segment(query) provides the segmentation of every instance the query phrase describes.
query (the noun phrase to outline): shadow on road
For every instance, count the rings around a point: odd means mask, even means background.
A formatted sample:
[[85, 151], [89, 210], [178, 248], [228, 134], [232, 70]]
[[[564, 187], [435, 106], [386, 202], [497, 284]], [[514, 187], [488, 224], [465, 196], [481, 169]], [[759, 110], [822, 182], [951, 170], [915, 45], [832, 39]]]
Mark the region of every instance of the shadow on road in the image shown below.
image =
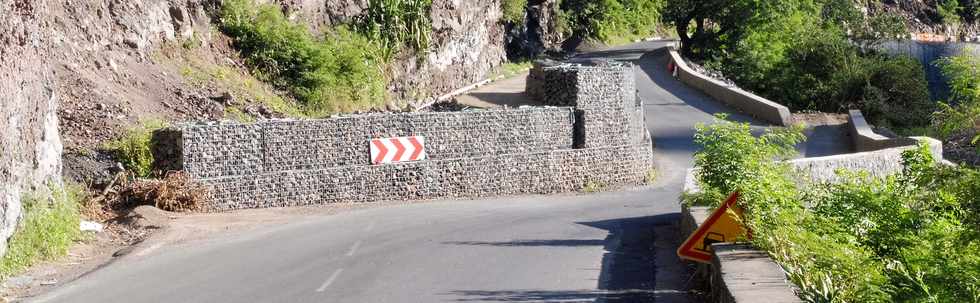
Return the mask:
[[[563, 240], [559, 239], [539, 240], [523, 240], [503, 242], [446, 242], [453, 245], [481, 245], [501, 247], [525, 247], [534, 246], [557, 247], [602, 246], [605, 250], [597, 290], [457, 290], [449, 294], [461, 297], [455, 301], [464, 302], [476, 301], [489, 302], [599, 302], [603, 303], [682, 302], [689, 302], [684, 279], [692, 274], [688, 268], [676, 258], [675, 250], [679, 244], [677, 228], [679, 213], [661, 215], [576, 223], [609, 231], [607, 237], [602, 240]], [[670, 277], [659, 281], [658, 277]]]
[[517, 240], [519, 241], [496, 242], [481, 242], [469, 241], [447, 242], [443, 244], [458, 245], [494, 246], [501, 247], [567, 247], [590, 246], [598, 246], [603, 245], [604, 241], [602, 240]]

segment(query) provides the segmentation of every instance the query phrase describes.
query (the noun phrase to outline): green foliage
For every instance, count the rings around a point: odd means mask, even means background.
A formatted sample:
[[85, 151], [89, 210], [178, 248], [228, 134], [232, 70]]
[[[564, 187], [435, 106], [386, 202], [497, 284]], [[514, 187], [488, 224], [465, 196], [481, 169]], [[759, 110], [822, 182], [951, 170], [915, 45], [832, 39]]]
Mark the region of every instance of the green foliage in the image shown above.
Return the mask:
[[294, 101], [280, 96], [276, 90], [255, 77], [249, 73], [241, 71], [236, 67], [224, 62], [217, 63], [204, 59], [196, 50], [183, 48], [172, 53], [162, 50], [154, 55], [154, 60], [161, 62], [171, 62], [180, 68], [180, 74], [188, 83], [199, 87], [212, 86], [228, 92], [236, 100], [243, 100], [247, 102], [237, 102], [225, 108], [225, 118], [245, 122], [252, 122], [254, 118], [243, 112], [242, 108], [256, 103], [264, 105], [278, 113], [282, 113], [290, 117], [295, 117], [299, 118], [308, 116], [304, 109]]
[[27, 195], [22, 199], [23, 215], [16, 231], [9, 241], [7, 250], [0, 262], [0, 277], [7, 278], [41, 261], [49, 260], [66, 255], [71, 245], [82, 237], [79, 227], [80, 222], [79, 203], [83, 194], [83, 189], [79, 186], [68, 186], [64, 188], [56, 186], [49, 186], [51, 197], [43, 197], [36, 194]]
[[947, 24], [956, 24], [960, 23], [960, 13], [963, 8], [960, 5], [958, 0], [936, 0], [937, 11], [941, 19], [940, 21]]
[[612, 42], [617, 39], [639, 37], [644, 37], [656, 32], [660, 24], [661, 11], [666, 4], [666, 0], [563, 0], [560, 6], [563, 13], [563, 21], [570, 34], [606, 42]]
[[[696, 143], [702, 146], [702, 149], [694, 154], [695, 164], [698, 169], [696, 177], [703, 188], [715, 193], [711, 198], [721, 197], [740, 190], [743, 195], [765, 195], [768, 191], [782, 192], [793, 187], [785, 183], [768, 181], [780, 181], [773, 177], [787, 173], [789, 167], [774, 160], [785, 159], [795, 155], [795, 145], [805, 140], [801, 126], [768, 129], [761, 137], [752, 136], [750, 124], [727, 122], [725, 115], [718, 115], [714, 124], [697, 126], [697, 131], [694, 138]], [[720, 203], [722, 199], [716, 199], [713, 203]]]
[[962, 55], [944, 59], [938, 62], [948, 80], [951, 90], [951, 100], [940, 104], [940, 110], [934, 115], [934, 123], [940, 135], [945, 138], [961, 132], [975, 131], [980, 125], [980, 59], [967, 55]]
[[815, 110], [839, 112], [849, 109], [861, 109], [876, 125], [906, 128], [926, 125], [935, 106], [929, 99], [924, 72], [919, 63], [913, 59], [884, 56], [873, 51], [871, 47], [883, 41], [906, 35], [907, 31], [900, 16], [888, 14], [866, 16], [855, 8], [852, 0], [706, 1], [679, 0], [669, 2], [665, 16], [678, 30], [685, 54], [709, 62], [705, 65], [718, 69], [741, 86], [772, 100], [785, 104], [794, 110]]
[[806, 302], [980, 302], [980, 255], [974, 253], [980, 246], [980, 171], [967, 168], [939, 166], [925, 145], [903, 154], [904, 171], [884, 179], [872, 178], [862, 172], [841, 172], [842, 182], [835, 184], [808, 184], [775, 162], [798, 137], [790, 131], [779, 140], [754, 139], [745, 124], [722, 123], [698, 128], [698, 141], [704, 148], [696, 157], [700, 185], [707, 192], [743, 191], [744, 221], [753, 231], [753, 244], [769, 253], [786, 271], [789, 277], [800, 289], [799, 294]]
[[432, 29], [430, 15], [432, 0], [369, 0], [367, 12], [357, 22], [357, 29], [371, 40], [380, 44], [383, 58], [390, 59], [406, 45], [418, 51], [423, 51], [428, 48]]
[[154, 131], [164, 128], [168, 125], [160, 120], [146, 120], [141, 122], [139, 126], [128, 129], [121, 138], [111, 141], [106, 144], [106, 148], [112, 151], [119, 162], [123, 164], [124, 168], [134, 173], [138, 176], [145, 177], [151, 176], [154, 159], [152, 152], [152, 136]]
[[502, 0], [501, 4], [503, 13], [503, 21], [514, 24], [522, 24], [525, 19], [526, 12], [527, 6], [527, 0]]
[[[229, 0], [224, 2], [221, 12], [221, 29], [234, 39], [234, 43], [245, 59], [246, 63], [258, 73], [260, 77], [289, 92], [299, 100], [313, 116], [323, 116], [338, 112], [346, 112], [381, 107], [386, 98], [385, 88], [386, 82], [382, 74], [383, 51], [366, 37], [341, 27], [327, 33], [320, 39], [311, 34], [305, 26], [289, 21], [276, 5], [257, 4], [250, 0]], [[390, 41], [386, 39], [395, 39], [406, 33], [418, 33], [401, 29], [394, 38], [387, 35], [379, 36], [386, 47]], [[383, 26], [370, 29], [376, 32], [400, 29]], [[372, 10], [372, 16], [379, 14], [376, 10]], [[405, 24], [392, 21], [397, 25]]]

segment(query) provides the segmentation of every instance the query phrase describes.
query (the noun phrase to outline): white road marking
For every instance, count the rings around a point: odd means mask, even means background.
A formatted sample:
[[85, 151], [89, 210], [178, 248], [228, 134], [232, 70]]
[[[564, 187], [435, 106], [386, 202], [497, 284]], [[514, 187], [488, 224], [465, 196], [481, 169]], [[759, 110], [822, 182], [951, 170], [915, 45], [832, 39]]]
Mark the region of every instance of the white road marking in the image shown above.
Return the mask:
[[369, 232], [373, 230], [375, 226], [375, 222], [373, 221], [371, 221], [368, 226], [364, 229], [365, 232]]
[[349, 257], [353, 256], [356, 252], [359, 247], [361, 246], [362, 242], [363, 241], [358, 241], [354, 243], [354, 244], [348, 252], [347, 255]]
[[342, 267], [341, 269], [337, 269], [325, 282], [315, 291], [319, 292], [322, 292], [326, 290], [339, 276], [343, 271]]

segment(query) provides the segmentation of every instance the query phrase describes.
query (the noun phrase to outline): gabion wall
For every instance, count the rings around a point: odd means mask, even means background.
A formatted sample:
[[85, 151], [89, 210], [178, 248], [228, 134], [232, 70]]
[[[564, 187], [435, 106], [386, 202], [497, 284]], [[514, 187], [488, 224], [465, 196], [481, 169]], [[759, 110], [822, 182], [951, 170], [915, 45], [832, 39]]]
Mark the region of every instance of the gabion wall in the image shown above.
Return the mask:
[[575, 148], [583, 148], [624, 145], [642, 141], [646, 126], [642, 108], [636, 93], [635, 71], [632, 64], [600, 60], [582, 63], [556, 63], [552, 61], [536, 61], [531, 71], [526, 84], [527, 89], [526, 93], [532, 98], [547, 105], [556, 106], [571, 106], [576, 108], [576, 116], [579, 122], [576, 126]]
[[329, 169], [285, 171], [264, 174], [206, 179], [211, 188], [210, 196], [214, 210], [223, 210], [247, 208], [310, 205], [340, 202], [363, 202], [393, 200], [415, 200], [445, 198], [477, 197], [516, 194], [545, 194], [580, 190], [590, 185], [619, 185], [640, 184], [644, 182], [653, 160], [652, 149], [647, 145], [586, 149], [571, 149], [542, 152], [407, 163], [375, 166], [343, 166]]
[[253, 124], [201, 125], [186, 125], [181, 127], [183, 146], [183, 170], [194, 178], [209, 178], [297, 170], [311, 170], [371, 164], [369, 144], [370, 139], [406, 136], [424, 136], [427, 155], [430, 160], [454, 159], [493, 155], [536, 152], [572, 148], [574, 115], [571, 108], [531, 108], [533, 109], [397, 114], [373, 114], [318, 120], [273, 121]]
[[[472, 197], [514, 194], [543, 194], [581, 190], [587, 187], [634, 185], [644, 183], [653, 165], [652, 141], [647, 131], [642, 108], [637, 102], [632, 65], [607, 64], [602, 66], [562, 65], [561, 72], [575, 74], [570, 89], [576, 93], [562, 104], [575, 107], [548, 107], [482, 111], [362, 115], [321, 120], [274, 121], [255, 124], [185, 125], [169, 132], [167, 141], [179, 146], [175, 156], [177, 167], [210, 187], [209, 198], [213, 210], [306, 205], [327, 203]], [[412, 135], [425, 136], [428, 159], [416, 162], [381, 165], [370, 165], [369, 139]], [[543, 89], [552, 91], [554, 82], [543, 82]]]

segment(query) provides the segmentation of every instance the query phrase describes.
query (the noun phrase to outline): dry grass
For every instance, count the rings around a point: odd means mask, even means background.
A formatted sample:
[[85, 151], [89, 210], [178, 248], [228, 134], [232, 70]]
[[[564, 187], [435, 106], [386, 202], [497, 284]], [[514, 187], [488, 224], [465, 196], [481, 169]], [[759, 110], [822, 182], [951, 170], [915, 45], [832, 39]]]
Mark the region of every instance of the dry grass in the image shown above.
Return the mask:
[[101, 221], [105, 221], [123, 216], [136, 207], [142, 205], [151, 205], [166, 211], [177, 212], [184, 212], [203, 211], [207, 192], [206, 187], [192, 180], [180, 171], [167, 173], [162, 179], [140, 179], [126, 173], [120, 173], [110, 185], [103, 190], [101, 194], [89, 199], [83, 204], [82, 211], [86, 217]]
[[153, 205], [158, 208], [167, 211], [178, 212], [199, 211], [203, 209], [206, 192], [205, 187], [198, 184], [181, 172], [171, 172], [162, 179], [142, 180], [137, 180], [133, 182], [120, 193], [120, 201], [125, 205], [134, 207], [140, 205]]

